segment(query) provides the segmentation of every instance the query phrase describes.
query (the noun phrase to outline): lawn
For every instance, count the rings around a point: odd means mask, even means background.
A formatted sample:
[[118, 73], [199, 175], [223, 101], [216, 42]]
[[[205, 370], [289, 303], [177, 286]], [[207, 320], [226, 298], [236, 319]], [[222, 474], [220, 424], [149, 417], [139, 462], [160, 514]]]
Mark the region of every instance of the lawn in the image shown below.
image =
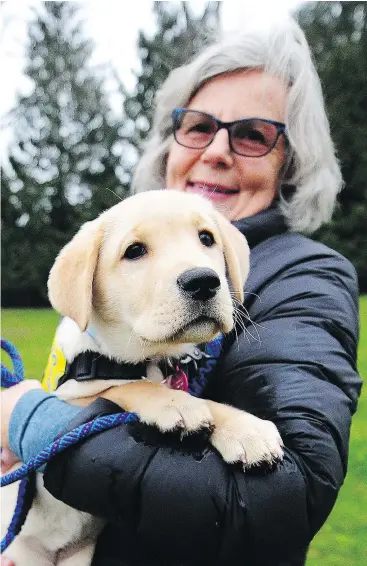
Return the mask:
[[[11, 341], [19, 351], [23, 360], [25, 368], [25, 376], [29, 378], [36, 378], [41, 380], [46, 364], [55, 331], [60, 317], [56, 312], [51, 309], [3, 309], [2, 314], [1, 337], [5, 338]], [[2, 352], [2, 357], [4, 354], [4, 362], [7, 363], [7, 355]]]
[[[366, 481], [367, 459], [367, 393], [363, 390], [357, 414], [354, 418], [351, 435], [349, 468], [346, 480], [334, 509], [326, 523], [314, 540], [309, 551], [307, 566], [366, 566], [366, 552], [362, 549], [365, 547], [367, 518], [367, 488]], [[41, 379], [54, 333], [59, 319], [57, 314], [47, 309], [29, 309], [19, 310], [5, 309], [2, 313], [2, 326], [1, 335], [14, 343], [21, 353], [25, 366], [26, 376]], [[363, 377], [367, 379], [367, 295], [360, 300], [361, 324], [361, 335], [359, 351], [359, 371]], [[8, 361], [5, 353], [4, 362]]]
[[[308, 555], [307, 566], [365, 566], [367, 562], [366, 556], [367, 524], [367, 433], [367, 391], [363, 388], [357, 412], [353, 420], [351, 435], [349, 463], [347, 476], [335, 506], [328, 520], [313, 541]], [[361, 331], [358, 361], [359, 372], [363, 378], [367, 380], [367, 296], [363, 296], [360, 301]]]

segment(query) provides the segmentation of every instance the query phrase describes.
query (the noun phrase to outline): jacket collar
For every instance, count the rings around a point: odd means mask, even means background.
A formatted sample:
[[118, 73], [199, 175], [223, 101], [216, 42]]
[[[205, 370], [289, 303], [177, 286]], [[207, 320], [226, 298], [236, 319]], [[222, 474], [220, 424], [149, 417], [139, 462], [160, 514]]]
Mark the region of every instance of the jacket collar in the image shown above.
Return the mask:
[[269, 208], [253, 216], [238, 220], [232, 223], [246, 238], [251, 249], [262, 242], [271, 237], [286, 232], [288, 229], [285, 219], [278, 207], [278, 203], [274, 202]]

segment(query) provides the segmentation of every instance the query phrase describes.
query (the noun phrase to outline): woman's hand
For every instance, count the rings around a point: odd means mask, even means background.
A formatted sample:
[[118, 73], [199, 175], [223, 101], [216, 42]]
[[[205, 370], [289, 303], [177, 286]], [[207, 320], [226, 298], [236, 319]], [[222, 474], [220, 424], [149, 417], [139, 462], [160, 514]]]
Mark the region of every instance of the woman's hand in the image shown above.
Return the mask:
[[[19, 461], [18, 457], [7, 447], [1, 449], [1, 474], [4, 475]], [[1, 562], [0, 561], [0, 566], [1, 566]]]
[[28, 379], [1, 392], [1, 447], [4, 449], [9, 449], [9, 444], [8, 433], [10, 417], [17, 403], [24, 394], [34, 389], [43, 389], [39, 381], [34, 379]]
[[13, 562], [9, 559], [3, 556], [1, 557], [0, 558], [0, 566], [15, 566], [14, 562]]
[[[2, 448], [1, 455], [1, 471], [4, 475], [18, 461], [17, 457], [13, 454], [9, 447], [8, 431], [10, 418], [13, 410], [20, 398], [27, 392], [33, 389], [41, 389], [42, 387], [40, 383], [36, 380], [26, 380], [8, 389], [1, 392], [1, 444]], [[0, 566], [16, 566], [14, 562], [4, 556], [0, 556]]]

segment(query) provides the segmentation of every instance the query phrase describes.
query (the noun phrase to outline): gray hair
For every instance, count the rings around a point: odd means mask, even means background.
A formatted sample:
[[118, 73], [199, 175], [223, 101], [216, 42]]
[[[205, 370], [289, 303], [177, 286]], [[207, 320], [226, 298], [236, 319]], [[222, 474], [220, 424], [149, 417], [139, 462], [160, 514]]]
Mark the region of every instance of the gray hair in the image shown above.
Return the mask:
[[262, 69], [266, 72], [281, 79], [289, 87], [285, 120], [289, 139], [291, 164], [287, 170], [285, 183], [296, 188], [289, 199], [280, 196], [280, 206], [290, 228], [300, 232], [311, 232], [330, 219], [335, 205], [337, 195], [343, 184], [340, 170], [331, 138], [329, 125], [325, 110], [321, 86], [304, 33], [295, 21], [290, 18], [268, 29], [233, 34], [206, 48], [188, 64], [173, 70], [156, 95], [156, 113], [151, 133], [135, 172], [132, 188], [134, 192], [163, 188], [165, 184], [165, 172], [169, 148], [172, 142], [172, 128], [171, 113], [174, 107], [185, 106], [202, 85], [216, 76], [242, 69]]

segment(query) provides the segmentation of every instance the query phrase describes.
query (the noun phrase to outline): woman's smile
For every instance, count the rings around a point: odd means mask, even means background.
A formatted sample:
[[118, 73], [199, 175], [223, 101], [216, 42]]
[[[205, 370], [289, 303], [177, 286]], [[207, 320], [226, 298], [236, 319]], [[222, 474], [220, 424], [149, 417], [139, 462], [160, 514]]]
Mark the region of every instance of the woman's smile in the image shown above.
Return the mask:
[[213, 201], [219, 201], [224, 202], [229, 198], [240, 193], [240, 190], [223, 186], [215, 183], [211, 183], [203, 181], [188, 181], [186, 184], [185, 192], [191, 192], [200, 194], [205, 197]]

